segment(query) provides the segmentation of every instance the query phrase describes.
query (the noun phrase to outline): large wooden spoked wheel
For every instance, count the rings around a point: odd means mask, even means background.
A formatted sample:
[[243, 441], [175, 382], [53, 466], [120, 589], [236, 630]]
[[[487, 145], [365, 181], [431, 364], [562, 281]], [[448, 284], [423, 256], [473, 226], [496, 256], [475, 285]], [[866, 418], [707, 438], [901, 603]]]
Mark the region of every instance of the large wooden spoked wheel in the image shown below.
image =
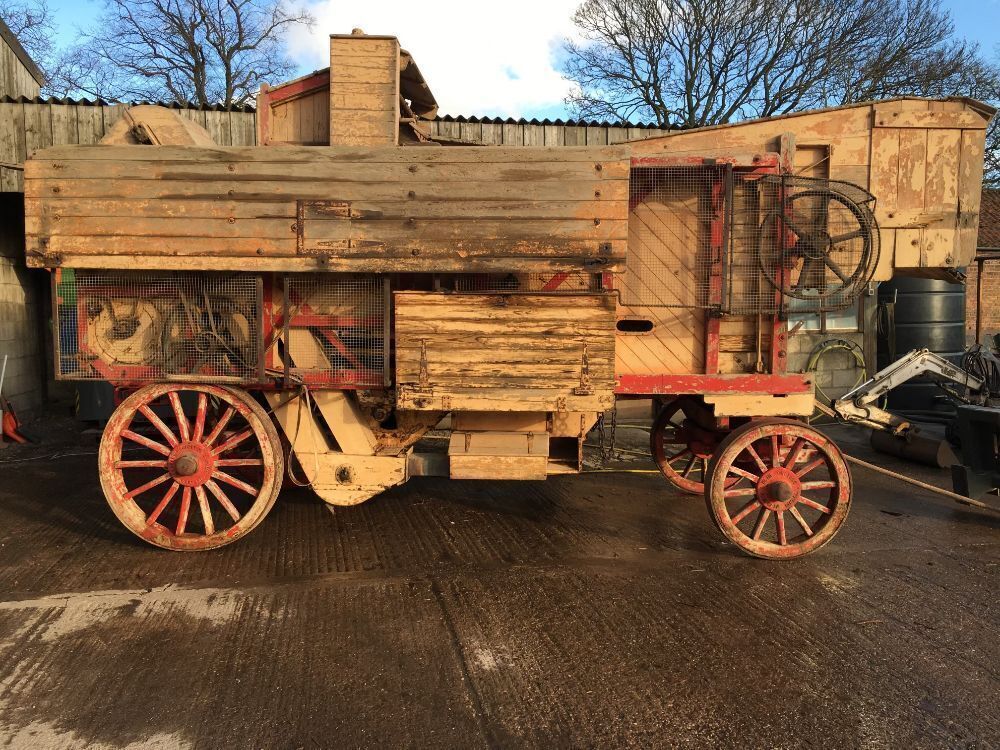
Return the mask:
[[222, 386], [157, 384], [144, 387], [123, 401], [113, 414], [103, 433], [99, 454], [101, 486], [114, 513], [129, 530], [151, 544], [173, 550], [188, 551], [212, 549], [235, 541], [258, 525], [276, 501], [284, 472], [284, 462], [278, 434], [267, 412], [246, 392]]
[[704, 483], [712, 453], [725, 434], [700, 428], [688, 416], [686, 410], [700, 406], [694, 400], [681, 397], [667, 402], [661, 409], [653, 423], [650, 434], [650, 449], [652, 457], [663, 475], [670, 483], [685, 493], [701, 495], [704, 491]]
[[725, 536], [744, 551], [754, 556], [771, 559], [787, 559], [809, 554], [830, 541], [846, 520], [852, 496], [852, 483], [849, 469], [840, 450], [823, 434], [800, 422], [784, 419], [770, 419], [750, 423], [735, 430], [723, 440], [710, 464], [705, 496], [713, 520]]

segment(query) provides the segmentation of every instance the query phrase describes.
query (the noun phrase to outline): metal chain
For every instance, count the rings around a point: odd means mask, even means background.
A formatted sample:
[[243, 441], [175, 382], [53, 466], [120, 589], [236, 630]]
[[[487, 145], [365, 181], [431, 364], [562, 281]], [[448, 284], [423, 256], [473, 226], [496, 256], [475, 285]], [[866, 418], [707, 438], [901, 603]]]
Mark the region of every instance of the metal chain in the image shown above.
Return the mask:
[[616, 458], [616, 449], [615, 445], [616, 439], [617, 410], [615, 406], [610, 412], [610, 427], [607, 423], [607, 412], [601, 414], [597, 422], [599, 441], [599, 446], [600, 462], [602, 467]]

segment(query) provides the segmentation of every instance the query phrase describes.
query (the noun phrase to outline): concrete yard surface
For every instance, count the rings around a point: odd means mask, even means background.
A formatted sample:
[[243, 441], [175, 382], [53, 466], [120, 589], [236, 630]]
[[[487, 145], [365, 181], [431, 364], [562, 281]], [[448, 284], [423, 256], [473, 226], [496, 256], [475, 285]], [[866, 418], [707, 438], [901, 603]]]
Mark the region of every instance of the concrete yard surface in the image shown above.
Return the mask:
[[[36, 448], [0, 451], [0, 748], [628, 747], [771, 748], [1000, 747], [1000, 516], [971, 510], [858, 468], [851, 516], [836, 540], [813, 556], [785, 563], [748, 559], [726, 543], [710, 521], [703, 499], [677, 494], [655, 473], [595, 473], [526, 483], [470, 482], [417, 479], [357, 508], [330, 510], [304, 490], [286, 491], [260, 528], [234, 545], [212, 552], [180, 554], [147, 547], [118, 524], [101, 495], [92, 448]], [[879, 462], [944, 486], [947, 474], [879, 457]], [[840, 432], [843, 447], [856, 455], [869, 456], [857, 433]], [[625, 467], [646, 472], [653, 464], [639, 458]]]

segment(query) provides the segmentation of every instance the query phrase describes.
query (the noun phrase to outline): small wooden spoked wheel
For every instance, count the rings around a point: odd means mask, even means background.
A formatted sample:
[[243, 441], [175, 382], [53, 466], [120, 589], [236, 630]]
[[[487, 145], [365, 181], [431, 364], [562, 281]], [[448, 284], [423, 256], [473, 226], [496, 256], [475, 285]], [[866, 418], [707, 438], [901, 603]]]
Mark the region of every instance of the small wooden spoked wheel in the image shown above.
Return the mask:
[[726, 433], [714, 430], [708, 430], [696, 424], [688, 415], [688, 410], [705, 409], [694, 399], [681, 397], [665, 403], [653, 423], [650, 434], [650, 449], [652, 457], [666, 480], [685, 493], [701, 495], [704, 491], [704, 483], [711, 457]]
[[256, 527], [274, 504], [284, 475], [284, 460], [277, 431], [264, 409], [246, 392], [221, 386], [156, 384], [144, 387], [129, 397], [115, 410], [103, 434], [99, 454], [101, 481], [106, 498], [117, 517], [131, 531], [149, 543], [169, 549], [186, 551], [212, 549], [234, 541]]
[[831, 540], [847, 517], [852, 495], [852, 482], [848, 467], [838, 447], [821, 433], [802, 423], [785, 419], [769, 419], [750, 423], [735, 430], [723, 440], [710, 464], [705, 496], [713, 520], [727, 538], [750, 555], [772, 559], [789, 559], [811, 553]]

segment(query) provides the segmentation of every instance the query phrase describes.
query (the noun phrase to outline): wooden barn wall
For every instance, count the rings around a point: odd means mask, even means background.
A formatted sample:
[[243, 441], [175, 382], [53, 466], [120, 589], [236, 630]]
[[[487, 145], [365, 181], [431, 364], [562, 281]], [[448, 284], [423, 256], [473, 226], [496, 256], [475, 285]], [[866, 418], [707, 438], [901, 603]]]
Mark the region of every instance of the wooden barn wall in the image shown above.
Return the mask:
[[[45, 103], [0, 102], [0, 192], [23, 192], [23, 171], [20, 167], [30, 153], [37, 149], [55, 145], [89, 145], [98, 143], [108, 129], [121, 115], [125, 105], [96, 105]], [[251, 112], [178, 109], [177, 113], [205, 127], [219, 145], [256, 145], [255, 113]]]
[[593, 146], [613, 145], [632, 140], [653, 138], [667, 134], [667, 130], [651, 128], [593, 125], [461, 122], [440, 119], [419, 124], [431, 137], [440, 136], [482, 143], [489, 145], [518, 146]]
[[40, 87], [38, 83], [4, 39], [0, 36], [0, 96], [21, 97], [33, 98], [39, 95]]

